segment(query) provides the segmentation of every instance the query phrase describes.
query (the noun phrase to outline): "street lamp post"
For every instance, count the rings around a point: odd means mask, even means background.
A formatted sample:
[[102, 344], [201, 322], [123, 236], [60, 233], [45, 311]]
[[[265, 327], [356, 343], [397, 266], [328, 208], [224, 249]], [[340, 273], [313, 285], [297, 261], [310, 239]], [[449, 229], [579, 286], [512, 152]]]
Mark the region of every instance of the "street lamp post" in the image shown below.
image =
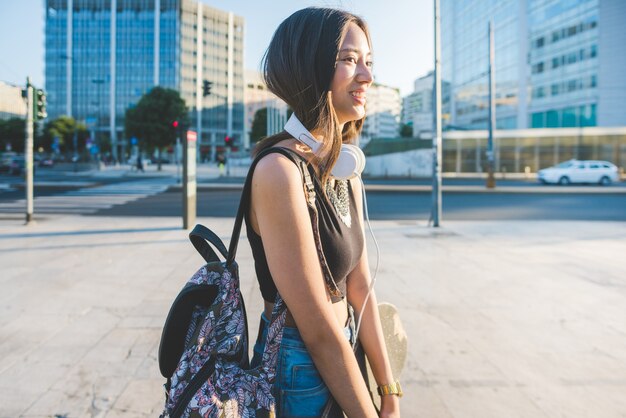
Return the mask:
[[34, 89], [30, 82], [30, 78], [27, 77], [26, 90], [27, 108], [25, 132], [25, 162], [24, 166], [25, 170], [26, 209], [26, 225], [32, 224], [34, 220], [33, 215], [34, 210], [33, 206], [34, 194], [34, 185], [33, 158], [34, 136], [34, 128], [33, 124], [34, 120], [34, 107], [33, 103], [34, 99]]
[[[99, 123], [101, 110], [100, 106], [101, 102], [100, 91], [100, 86], [104, 84], [106, 80], [100, 79], [92, 79], [91, 82], [95, 84], [96, 94], [96, 105], [95, 120], [92, 127], [91, 131], [92, 141], [98, 145], [98, 154], [100, 151], [100, 145], [96, 139], [96, 133]], [[97, 157], [98, 169], [100, 169], [100, 159]]]
[[494, 137], [494, 132], [496, 123], [495, 94], [495, 57], [494, 34], [493, 22], [491, 20], [488, 25], [489, 53], [489, 65], [488, 69], [489, 91], [488, 140], [488, 148], [487, 152], [488, 166], [488, 175], [486, 185], [487, 188], [495, 188], [495, 178], [494, 174], [495, 164]]
[[435, 64], [433, 93], [435, 97], [433, 103], [434, 110], [433, 114], [434, 118], [433, 125], [433, 156], [432, 189], [432, 197], [431, 218], [434, 227], [439, 227], [442, 213], [442, 194], [441, 190], [442, 182], [441, 168], [442, 156], [442, 137], [441, 114], [441, 64], [440, 59], [441, 55], [440, 38], [440, 9], [439, 0], [434, 0], [434, 44], [434, 58]]

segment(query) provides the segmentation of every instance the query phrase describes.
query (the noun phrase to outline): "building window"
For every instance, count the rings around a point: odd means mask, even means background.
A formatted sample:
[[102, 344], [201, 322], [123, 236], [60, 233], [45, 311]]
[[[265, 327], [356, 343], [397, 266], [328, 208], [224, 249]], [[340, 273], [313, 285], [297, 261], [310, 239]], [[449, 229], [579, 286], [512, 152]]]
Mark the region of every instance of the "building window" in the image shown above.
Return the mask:
[[577, 85], [577, 81], [575, 80], [569, 80], [567, 84], [567, 90], [568, 92], [572, 92], [576, 90]]
[[577, 54], [574, 52], [567, 54], [567, 64], [571, 64], [576, 62], [577, 60]]
[[551, 95], [554, 96], [558, 95], [559, 93], [559, 85], [557, 84], [552, 84], [551, 87]]
[[562, 110], [562, 127], [574, 127], [578, 126], [579, 121], [578, 114], [578, 108], [573, 107], [569, 107]]
[[556, 57], [552, 59], [552, 68], [554, 69], [559, 67], [560, 63], [560, 57]]
[[554, 128], [559, 127], [559, 112], [556, 110], [551, 110], [547, 112], [547, 120], [546, 127], [550, 128]]
[[567, 34], [568, 38], [570, 36], [574, 36], [577, 32], [577, 26], [572, 26], [568, 28]]
[[545, 114], [544, 112], [536, 112], [538, 113], [533, 113], [531, 117], [531, 124], [532, 128], [544, 128], [545, 126], [544, 118]]

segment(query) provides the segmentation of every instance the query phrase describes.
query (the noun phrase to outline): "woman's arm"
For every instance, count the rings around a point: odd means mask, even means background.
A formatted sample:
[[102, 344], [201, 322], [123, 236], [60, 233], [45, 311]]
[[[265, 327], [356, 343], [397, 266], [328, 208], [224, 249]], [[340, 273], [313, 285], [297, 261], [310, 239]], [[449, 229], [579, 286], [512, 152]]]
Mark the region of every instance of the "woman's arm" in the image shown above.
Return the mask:
[[342, 325], [338, 323], [325, 286], [313, 234], [299, 169], [287, 158], [278, 154], [270, 154], [259, 162], [254, 172], [252, 184], [252, 211], [260, 232], [270, 271], [281, 296], [289, 308], [304, 342], [318, 370], [334, 397], [349, 417], [376, 417], [368, 392], [349, 343], [343, 334]]
[[[377, 385], [389, 384], [395, 381], [391, 368], [385, 343], [378, 311], [377, 299], [374, 291], [372, 291], [363, 312], [361, 325], [358, 338], [364, 349]], [[355, 311], [355, 317], [358, 318], [369, 289], [371, 281], [366, 247], [365, 245], [358, 264], [348, 276], [347, 283], [348, 300]], [[392, 395], [386, 395], [381, 397], [381, 417], [399, 417], [400, 413], [398, 396]], [[361, 183], [357, 181], [351, 181], [352, 188], [360, 220], [363, 220], [362, 196]], [[363, 225], [362, 221], [354, 225]]]

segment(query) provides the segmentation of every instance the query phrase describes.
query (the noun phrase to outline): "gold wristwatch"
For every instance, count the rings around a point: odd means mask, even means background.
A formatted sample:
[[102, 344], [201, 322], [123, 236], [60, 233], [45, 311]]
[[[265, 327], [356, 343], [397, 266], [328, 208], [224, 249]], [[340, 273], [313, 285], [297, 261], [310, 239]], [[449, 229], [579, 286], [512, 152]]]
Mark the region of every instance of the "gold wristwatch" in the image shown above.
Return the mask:
[[389, 395], [395, 395], [399, 397], [403, 397], [403, 393], [401, 388], [400, 383], [397, 379], [395, 382], [389, 384], [379, 385], [377, 389], [378, 393], [380, 396]]

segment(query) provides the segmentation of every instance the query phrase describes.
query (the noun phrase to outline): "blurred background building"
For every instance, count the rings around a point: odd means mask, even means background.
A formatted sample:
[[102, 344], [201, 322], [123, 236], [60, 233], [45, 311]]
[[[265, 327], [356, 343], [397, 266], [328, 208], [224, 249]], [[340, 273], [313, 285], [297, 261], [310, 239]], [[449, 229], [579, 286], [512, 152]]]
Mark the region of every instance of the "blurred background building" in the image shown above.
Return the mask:
[[[156, 85], [178, 90], [190, 109], [191, 128], [198, 132], [199, 155], [214, 157], [217, 144], [223, 145], [225, 136], [232, 137], [237, 146], [244, 138], [244, 91], [243, 58], [244, 19], [232, 13], [215, 9], [193, 0], [46, 0], [45, 51], [45, 79], [48, 96], [48, 112], [51, 118], [68, 115], [85, 122], [96, 135], [98, 141], [111, 141], [113, 159], [124, 156], [130, 143], [124, 136], [124, 115], [128, 107], [135, 105], [146, 92]], [[203, 84], [205, 80], [211, 82], [211, 94], [203, 98]]]
[[[414, 91], [402, 99], [402, 112], [401, 123], [412, 127], [412, 137], [419, 137], [427, 133], [429, 136], [432, 130], [434, 121], [433, 110], [433, 98], [434, 74], [432, 71], [414, 81]], [[449, 84], [444, 82], [442, 85], [442, 98], [447, 101], [449, 94]]]
[[367, 91], [367, 99], [366, 112], [367, 116], [364, 123], [361, 136], [361, 145], [364, 146], [373, 138], [394, 138], [399, 136], [399, 130], [400, 116], [402, 108], [402, 102], [399, 89], [395, 87], [388, 86], [377, 83], [373, 83]]
[[504, 0], [496, 2], [441, 0], [442, 42], [442, 72], [444, 85], [449, 82], [450, 94], [443, 104], [444, 127], [460, 129], [486, 129], [488, 113], [488, 39], [487, 26], [489, 19], [493, 19], [495, 28], [496, 113], [498, 129], [553, 128], [565, 127], [614, 126], [626, 126], [626, 78], [623, 74], [626, 64], [623, 47], [626, 42], [626, 3], [622, 0]]
[[[244, 148], [249, 149], [259, 139], [257, 134], [251, 139], [255, 117], [258, 125], [261, 121], [258, 118], [264, 118], [264, 123], [263, 136], [268, 136], [281, 132], [287, 121], [287, 105], [269, 90], [262, 79], [261, 73], [255, 70], [245, 70], [245, 81], [246, 85], [244, 97], [245, 105], [245, 131]], [[254, 125], [256, 131], [259, 128]], [[260, 112], [259, 116], [256, 112]]]
[[13, 118], [25, 118], [26, 114], [26, 105], [25, 100], [22, 96], [22, 91], [23, 87], [17, 86], [0, 81], [0, 120], [3, 120]]

